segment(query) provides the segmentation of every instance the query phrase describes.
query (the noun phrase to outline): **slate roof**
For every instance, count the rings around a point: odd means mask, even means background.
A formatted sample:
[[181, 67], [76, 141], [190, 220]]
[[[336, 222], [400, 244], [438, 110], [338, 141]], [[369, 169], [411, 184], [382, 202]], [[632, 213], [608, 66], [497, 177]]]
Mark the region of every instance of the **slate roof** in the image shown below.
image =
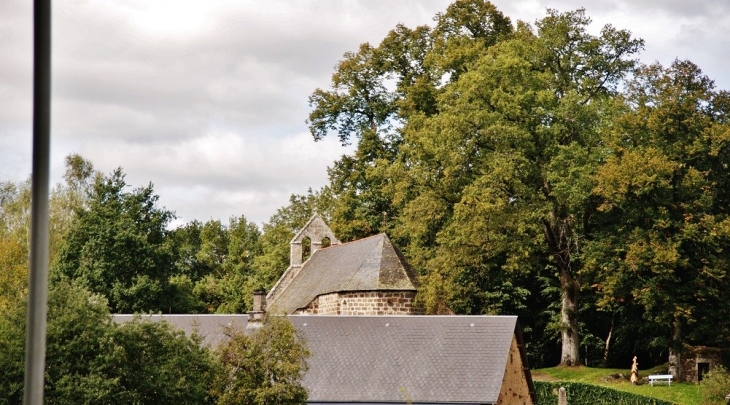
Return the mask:
[[267, 304], [268, 308], [276, 312], [282, 311], [288, 314], [305, 307], [315, 298], [320, 295], [334, 292], [347, 291], [402, 290], [416, 290], [416, 277], [402, 256], [393, 245], [385, 233], [355, 241], [318, 250], [303, 264], [301, 269], [283, 291]]
[[[308, 404], [378, 404], [389, 403], [436, 404], [496, 404], [501, 388], [513, 334], [517, 335], [518, 343], [522, 343], [516, 316], [443, 316], [429, 315], [381, 316], [323, 316], [291, 315], [287, 317], [303, 335], [312, 354], [308, 360], [309, 368], [303, 382], [309, 393]], [[164, 320], [189, 334], [194, 329], [205, 336], [205, 343], [214, 347], [225, 338], [225, 330], [227, 326], [245, 329], [248, 315], [142, 315], [141, 318], [156, 321]], [[121, 323], [130, 321], [134, 315], [113, 315], [114, 322]], [[530, 391], [534, 391], [529, 373], [527, 377]]]
[[517, 317], [513, 316], [288, 316], [297, 329], [303, 332], [313, 356], [308, 360], [310, 367], [303, 384], [309, 391], [309, 403], [403, 403], [409, 400], [413, 403], [461, 404], [487, 404], [496, 403], [500, 392], [511, 341], [517, 325]]
[[112, 320], [119, 324], [125, 323], [131, 321], [136, 315], [142, 320], [148, 320], [157, 322], [161, 321], [165, 321], [171, 324], [175, 328], [183, 331], [188, 335], [195, 331], [204, 338], [203, 344], [212, 347], [217, 346], [225, 337], [225, 331], [227, 327], [245, 329], [247, 325], [248, 315], [244, 314], [208, 315], [162, 315], [158, 314], [146, 315], [138, 315], [118, 314], [112, 316]]

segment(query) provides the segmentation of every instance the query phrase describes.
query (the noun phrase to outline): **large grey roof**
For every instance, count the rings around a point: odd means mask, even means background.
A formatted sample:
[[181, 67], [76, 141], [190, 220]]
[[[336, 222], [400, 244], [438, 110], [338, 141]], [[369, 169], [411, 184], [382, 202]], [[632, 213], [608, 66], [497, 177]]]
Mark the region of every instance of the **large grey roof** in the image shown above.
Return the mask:
[[309, 359], [310, 371], [305, 375], [304, 385], [309, 390], [309, 403], [385, 403], [389, 402], [436, 403], [443, 404], [452, 403], [483, 404], [496, 403], [499, 395], [512, 339], [517, 323], [516, 316], [288, 316], [297, 329], [304, 333], [313, 356]]
[[[287, 317], [303, 335], [312, 354], [308, 361], [310, 368], [302, 382], [309, 392], [309, 404], [374, 404], [391, 403], [436, 404], [495, 404], [499, 396], [513, 333], [517, 333], [519, 344], [521, 340], [516, 316], [305, 316], [291, 315]], [[142, 315], [142, 319], [157, 321], [164, 320], [189, 334], [194, 329], [205, 337], [205, 343], [215, 346], [224, 339], [226, 327], [246, 328], [247, 315]], [[113, 315], [114, 322], [123, 323], [132, 319], [133, 315]]]
[[267, 304], [273, 311], [283, 311], [288, 314], [305, 307], [318, 295], [341, 291], [406, 290], [416, 290], [416, 278], [412, 271], [385, 233], [351, 242], [328, 247], [317, 251], [303, 264], [301, 269], [283, 291], [272, 301]]
[[144, 321], [165, 321], [171, 324], [174, 328], [184, 331], [188, 336], [194, 331], [199, 335], [203, 337], [203, 344], [213, 347], [217, 346], [225, 337], [226, 328], [245, 329], [247, 325], [248, 315], [235, 314], [217, 315], [162, 315], [158, 314], [146, 315], [138, 315], [118, 314], [112, 316], [113, 321], [120, 324], [128, 322], [137, 317]]

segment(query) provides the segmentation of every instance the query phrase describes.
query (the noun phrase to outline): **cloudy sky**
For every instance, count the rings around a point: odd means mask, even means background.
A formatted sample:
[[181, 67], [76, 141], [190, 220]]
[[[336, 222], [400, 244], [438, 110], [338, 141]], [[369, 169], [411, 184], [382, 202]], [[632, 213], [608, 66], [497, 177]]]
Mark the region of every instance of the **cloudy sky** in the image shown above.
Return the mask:
[[[180, 223], [242, 215], [261, 225], [280, 207], [287, 204], [289, 196], [326, 185], [326, 167], [349, 149], [341, 147], [335, 137], [314, 143], [304, 123], [309, 111], [307, 98], [316, 87], [327, 88], [334, 67], [344, 52], [355, 50], [362, 41], [376, 44], [399, 22], [411, 27], [431, 23], [435, 13], [445, 10], [450, 1], [432, 0], [306, 0], [53, 0], [52, 176], [54, 183], [61, 180], [64, 156], [75, 152], [92, 161], [97, 169], [107, 173], [122, 166], [130, 185], [139, 186], [152, 182], [163, 206], [177, 212]], [[597, 32], [606, 23], [628, 29], [647, 42], [642, 61], [669, 64], [676, 58], [692, 60], [723, 89], [730, 89], [730, 3], [726, 0], [705, 0], [698, 2], [683, 0], [492, 0], [499, 9], [514, 20], [533, 22], [544, 15], [547, 7], [565, 11], [585, 6]], [[19, 181], [28, 177], [31, 169], [32, 8], [29, 0], [1, 0], [0, 11], [0, 181]]]

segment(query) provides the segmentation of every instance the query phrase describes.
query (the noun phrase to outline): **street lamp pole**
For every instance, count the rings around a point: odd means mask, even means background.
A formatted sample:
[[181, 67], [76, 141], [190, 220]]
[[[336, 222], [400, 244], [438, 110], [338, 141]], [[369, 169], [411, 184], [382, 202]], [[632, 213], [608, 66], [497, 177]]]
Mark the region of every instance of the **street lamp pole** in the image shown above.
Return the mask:
[[49, 252], [49, 197], [50, 145], [51, 87], [51, 7], [50, 0], [34, 0], [33, 95], [33, 146], [31, 210], [29, 288], [25, 362], [24, 405], [43, 405], [44, 372], [45, 366]]

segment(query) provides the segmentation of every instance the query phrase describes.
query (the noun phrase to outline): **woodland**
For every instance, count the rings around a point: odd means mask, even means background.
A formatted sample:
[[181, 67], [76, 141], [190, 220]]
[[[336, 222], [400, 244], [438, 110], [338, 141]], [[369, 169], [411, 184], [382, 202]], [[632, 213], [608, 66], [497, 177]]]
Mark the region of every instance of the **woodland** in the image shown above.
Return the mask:
[[[386, 232], [420, 277], [419, 301], [428, 313], [518, 314], [531, 367], [562, 365], [627, 367], [635, 354], [645, 367], [666, 363], [668, 356], [688, 345], [730, 347], [730, 169], [730, 93], [719, 89], [692, 61], [676, 60], [668, 66], [638, 62], [644, 43], [627, 31], [608, 25], [595, 34], [585, 10], [551, 11], [533, 24], [512, 20], [486, 0], [462, 0], [435, 16], [432, 26], [397, 26], [377, 45], [365, 43], [342, 57], [327, 87], [312, 91], [307, 123], [315, 141], [333, 135], [356, 149], [330, 165], [328, 186], [295, 196], [260, 227], [240, 215], [227, 220], [193, 221], [171, 230], [174, 211], [160, 206], [152, 185], [127, 185], [122, 167], [109, 174], [96, 172], [93, 163], [78, 155], [67, 156], [65, 181], [54, 186], [51, 197], [51, 286], [102, 300], [106, 313], [246, 313], [254, 289], [271, 287], [288, 265], [290, 239], [315, 211], [321, 215], [342, 242]], [[0, 182], [0, 313], [10, 313], [22, 307], [26, 295], [30, 182]], [[0, 325], [0, 345], [9, 344], [8, 322]]]

